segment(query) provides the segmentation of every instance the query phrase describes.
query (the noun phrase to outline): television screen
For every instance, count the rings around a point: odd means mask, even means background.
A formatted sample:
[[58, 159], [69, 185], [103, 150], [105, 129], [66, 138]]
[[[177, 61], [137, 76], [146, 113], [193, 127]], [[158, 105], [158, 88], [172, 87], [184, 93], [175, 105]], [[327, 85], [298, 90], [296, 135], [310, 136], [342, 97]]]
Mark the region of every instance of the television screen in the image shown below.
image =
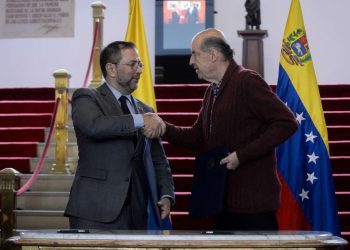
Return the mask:
[[213, 27], [213, 0], [193, 0], [183, 1], [158, 0], [156, 3], [156, 55], [165, 55], [188, 54], [190, 53], [191, 40], [195, 34], [209, 27]]

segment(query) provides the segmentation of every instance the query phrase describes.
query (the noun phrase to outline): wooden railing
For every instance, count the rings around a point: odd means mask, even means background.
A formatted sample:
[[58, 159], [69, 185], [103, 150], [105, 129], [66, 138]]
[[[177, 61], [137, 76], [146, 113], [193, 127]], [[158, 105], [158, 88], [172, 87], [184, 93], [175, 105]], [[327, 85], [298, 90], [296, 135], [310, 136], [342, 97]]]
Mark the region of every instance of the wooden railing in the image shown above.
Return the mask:
[[97, 87], [101, 85], [102, 75], [102, 71], [101, 73], [99, 58], [100, 60], [100, 54], [103, 42], [103, 28], [104, 12], [105, 6], [101, 1], [97, 1], [93, 3], [92, 2], [91, 6], [93, 9], [93, 34], [97, 27], [96, 27], [98, 23], [98, 30], [99, 30], [94, 50], [93, 63], [93, 67], [92, 65], [93, 70], [92, 74], [91, 87]]
[[[61, 102], [58, 111], [56, 123], [55, 127], [56, 143], [55, 153], [56, 159], [52, 169], [52, 173], [61, 174], [70, 173], [70, 167], [67, 160], [68, 128], [68, 107], [69, 103], [68, 92], [70, 74], [65, 70], [58, 70], [54, 72], [56, 93], [56, 98], [61, 95]], [[99, 60], [102, 46], [103, 26], [104, 13], [105, 5], [100, 1], [96, 1], [91, 4], [93, 11], [93, 47], [91, 53], [92, 59], [91, 57], [92, 66], [89, 61], [87, 72], [88, 77], [91, 66], [93, 70], [90, 87], [97, 87], [101, 85], [102, 74], [101, 72]]]
[[55, 94], [56, 100], [59, 96], [61, 99], [60, 103], [58, 107], [56, 122], [55, 127], [55, 162], [52, 167], [51, 172], [57, 174], [61, 174], [70, 173], [70, 167], [67, 161], [67, 157], [68, 153], [67, 149], [68, 139], [68, 91], [70, 74], [65, 70], [61, 69], [54, 72], [55, 84]]
[[2, 246], [4, 240], [12, 236], [13, 236], [13, 231], [15, 227], [16, 223], [16, 218], [14, 212], [16, 205], [16, 191], [19, 187], [20, 173], [14, 169], [10, 168], [7, 168], [0, 171], [0, 184], [1, 206], [1, 218], [0, 216], [1, 233], [0, 246]]

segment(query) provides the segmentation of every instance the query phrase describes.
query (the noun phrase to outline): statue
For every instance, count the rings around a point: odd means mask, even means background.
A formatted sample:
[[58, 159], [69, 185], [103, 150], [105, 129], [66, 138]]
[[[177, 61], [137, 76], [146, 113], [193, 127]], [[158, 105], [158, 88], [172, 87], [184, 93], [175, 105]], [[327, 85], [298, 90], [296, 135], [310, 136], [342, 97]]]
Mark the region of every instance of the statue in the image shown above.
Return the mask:
[[246, 30], [250, 29], [254, 29], [254, 26], [258, 31], [260, 28], [261, 21], [260, 14], [260, 0], [246, 0], [245, 4], [246, 12], [247, 10], [246, 21]]

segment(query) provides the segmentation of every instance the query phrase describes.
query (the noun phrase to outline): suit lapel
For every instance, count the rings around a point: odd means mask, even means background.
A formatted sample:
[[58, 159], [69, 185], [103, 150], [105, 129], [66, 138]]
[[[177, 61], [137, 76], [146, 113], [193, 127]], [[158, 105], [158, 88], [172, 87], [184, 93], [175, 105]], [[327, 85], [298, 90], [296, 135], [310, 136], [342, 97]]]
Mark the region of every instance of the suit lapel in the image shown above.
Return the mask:
[[[111, 114], [115, 114], [118, 115], [123, 114], [123, 112], [119, 103], [116, 99], [112, 92], [109, 88], [105, 82], [104, 84], [97, 88], [103, 98], [104, 98], [106, 103], [108, 103], [110, 108], [111, 108]], [[137, 141], [136, 146], [133, 146], [134, 150], [133, 157], [137, 157], [143, 150], [144, 138], [145, 138], [143, 134], [138, 129], [136, 133], [137, 135]], [[134, 106], [136, 107], [136, 111], [140, 114], [144, 113], [143, 110], [142, 106], [140, 104], [137, 100], [133, 98]]]
[[114, 114], [122, 114], [123, 112], [119, 103], [116, 99], [112, 92], [109, 88], [105, 82], [104, 84], [99, 87], [98, 90], [104, 98], [105, 98], [107, 103], [112, 103], [111, 107], [113, 111]]
[[[137, 132], [137, 144], [135, 150], [135, 155], [138, 151], [138, 153], [142, 153], [144, 146], [145, 136], [142, 134], [140, 128]], [[138, 100], [133, 97], [132, 97], [134, 108], [135, 106], [136, 113], [140, 114], [144, 114], [145, 113], [144, 109], [142, 105]]]
[[138, 114], [144, 114], [145, 112], [144, 108], [141, 102], [135, 98], [133, 96], [132, 98], [134, 103], [133, 103], [136, 110]]

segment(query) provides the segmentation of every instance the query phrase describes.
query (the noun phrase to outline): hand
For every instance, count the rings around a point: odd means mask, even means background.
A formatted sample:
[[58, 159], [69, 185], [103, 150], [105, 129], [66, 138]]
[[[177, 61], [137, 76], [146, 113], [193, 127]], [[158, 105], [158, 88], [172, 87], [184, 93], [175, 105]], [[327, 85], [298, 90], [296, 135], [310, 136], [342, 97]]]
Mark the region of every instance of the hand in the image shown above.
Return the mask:
[[220, 165], [228, 164], [226, 166], [226, 168], [229, 170], [233, 170], [237, 169], [237, 168], [239, 165], [240, 164], [237, 156], [236, 152], [234, 152], [230, 154], [225, 158], [224, 158], [220, 161]]
[[160, 136], [164, 134], [165, 132], [166, 127], [164, 122], [163, 121], [157, 114], [153, 113], [146, 113], [144, 114], [143, 115], [144, 123], [145, 123], [143, 128], [142, 131], [144, 135], [148, 138], [155, 138]]
[[158, 203], [158, 204], [160, 208], [161, 215], [161, 219], [164, 219], [169, 216], [170, 212], [171, 203], [170, 199], [165, 197], [166, 198], [162, 198]]

